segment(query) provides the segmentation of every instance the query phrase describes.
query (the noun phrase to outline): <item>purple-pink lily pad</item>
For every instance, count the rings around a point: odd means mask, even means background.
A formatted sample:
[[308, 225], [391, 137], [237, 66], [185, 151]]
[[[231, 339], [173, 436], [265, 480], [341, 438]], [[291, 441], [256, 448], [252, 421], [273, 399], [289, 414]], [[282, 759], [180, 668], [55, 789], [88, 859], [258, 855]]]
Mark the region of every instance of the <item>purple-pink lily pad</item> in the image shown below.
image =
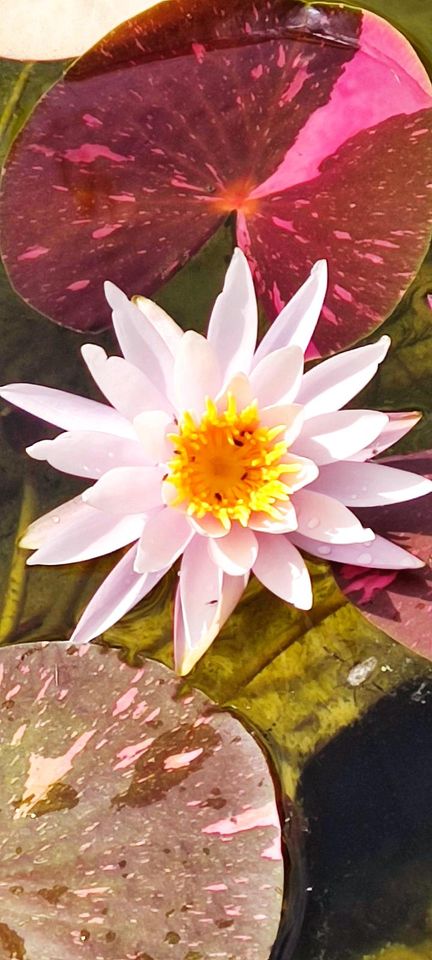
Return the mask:
[[207, 241], [231, 211], [237, 211], [236, 238], [251, 259], [258, 291], [271, 319], [298, 288], [314, 261], [327, 256], [330, 267], [329, 291], [314, 345], [315, 353], [329, 353], [366, 335], [384, 319], [408, 285], [425, 249], [432, 206], [431, 88], [426, 73], [407, 41], [391, 26], [373, 14], [339, 5], [306, 5], [285, 0], [180, 0], [159, 6], [121, 26], [76, 63], [39, 104], [11, 152], [2, 186], [2, 249], [9, 276], [22, 297], [56, 321], [77, 330], [100, 329], [108, 323], [101, 282], [107, 277], [132, 293], [151, 294]]
[[[358, 511], [363, 523], [373, 528], [376, 533], [382, 535], [408, 550], [424, 561], [425, 567], [415, 570], [404, 570], [399, 572], [344, 565], [335, 565], [336, 578], [343, 591], [368, 619], [393, 638], [422, 656], [432, 659], [432, 494], [411, 501]], [[432, 450], [403, 456], [388, 458], [383, 463], [432, 478]]]
[[219, 711], [201, 692], [182, 694], [182, 682], [163, 666], [147, 660], [139, 670], [122, 663], [115, 652], [95, 647], [69, 648], [54, 643], [4, 648], [1, 654], [2, 714], [0, 749], [2, 775], [0, 897], [0, 942], [19, 960], [76, 960], [77, 956], [94, 960], [180, 960], [222, 956], [239, 960], [267, 960], [278, 927], [283, 879], [280, 830], [271, 776], [258, 745], [235, 718]]

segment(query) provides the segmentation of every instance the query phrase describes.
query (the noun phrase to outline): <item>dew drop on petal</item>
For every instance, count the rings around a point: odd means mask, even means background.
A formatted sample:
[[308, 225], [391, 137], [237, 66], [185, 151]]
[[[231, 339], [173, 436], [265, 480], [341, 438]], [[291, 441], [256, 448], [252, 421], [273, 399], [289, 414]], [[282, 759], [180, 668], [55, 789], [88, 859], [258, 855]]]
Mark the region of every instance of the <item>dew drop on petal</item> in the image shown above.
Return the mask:
[[311, 517], [308, 521], [306, 526], [310, 529], [314, 529], [318, 527], [320, 523], [320, 521], [318, 517]]
[[60, 522], [60, 518], [57, 516], [53, 516], [52, 518], [52, 522], [56, 524], [58, 524]]
[[372, 559], [371, 553], [365, 552], [361, 554], [360, 554], [356, 562], [359, 565], [366, 565], [370, 563], [371, 563]]
[[331, 547], [327, 545], [322, 545], [318, 547], [318, 553], [323, 556], [326, 556], [331, 554]]

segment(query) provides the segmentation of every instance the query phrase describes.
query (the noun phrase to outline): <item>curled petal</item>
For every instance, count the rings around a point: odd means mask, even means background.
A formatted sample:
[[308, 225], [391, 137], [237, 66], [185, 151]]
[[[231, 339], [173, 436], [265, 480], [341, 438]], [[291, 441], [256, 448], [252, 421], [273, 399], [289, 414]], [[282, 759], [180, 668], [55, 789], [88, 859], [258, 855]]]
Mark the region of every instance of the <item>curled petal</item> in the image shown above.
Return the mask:
[[117, 622], [148, 594], [164, 575], [168, 571], [160, 569], [157, 573], [137, 574], [134, 569], [134, 563], [138, 545], [134, 545], [117, 564], [106, 578], [93, 596], [83, 613], [69, 641], [76, 645], [81, 645], [89, 642], [96, 637], [102, 634]]
[[286, 346], [299, 346], [305, 354], [321, 312], [326, 292], [328, 275], [326, 260], [320, 260], [315, 263], [308, 278], [282, 310], [264, 337], [257, 349], [254, 359], [254, 366], [265, 356], [274, 351]]
[[108, 357], [102, 348], [93, 344], [85, 344], [81, 351], [84, 359], [96, 383], [112, 405], [131, 421], [143, 410], [151, 409], [171, 411], [172, 407], [167, 399], [149, 379], [145, 373], [121, 357]]
[[261, 406], [269, 406], [277, 404], [287, 404], [295, 399], [301, 383], [303, 371], [303, 354], [300, 348], [296, 346], [291, 346], [282, 348], [264, 357], [251, 373], [250, 380], [253, 394], [258, 400]]
[[82, 494], [85, 503], [101, 511], [106, 511], [111, 514], [126, 514], [143, 513], [162, 505], [161, 493], [162, 469], [154, 466], [147, 466], [143, 467], [116, 467], [106, 473], [91, 487]]
[[235, 524], [224, 538], [212, 538], [209, 542], [210, 555], [216, 564], [221, 567], [224, 572], [232, 576], [239, 576], [249, 572], [256, 559], [258, 551], [258, 544], [256, 536], [250, 529], [242, 528], [239, 524]]
[[157, 329], [140, 309], [128, 299], [122, 291], [112, 283], [107, 281], [105, 285], [105, 294], [113, 312], [112, 316], [114, 329], [121, 349], [125, 359], [145, 373], [148, 378], [162, 394], [166, 394], [172, 380], [173, 364], [173, 356], [164, 339]]
[[112, 467], [114, 463], [123, 465], [136, 466], [145, 465], [147, 461], [143, 450], [137, 441], [104, 433], [98, 433], [91, 431], [74, 431], [61, 434], [53, 440], [42, 440], [27, 448], [27, 453], [35, 459], [47, 461], [50, 465], [57, 469], [72, 475], [96, 479]]
[[157, 571], [163, 568], [169, 568], [180, 555], [195, 534], [185, 515], [169, 508], [165, 507], [148, 518], [145, 523], [138, 546], [138, 550], [135, 565], [136, 572], [140, 573]]
[[312, 417], [305, 422], [300, 436], [295, 441], [292, 452], [297, 452], [312, 459], [320, 466], [336, 460], [347, 460], [360, 449], [377, 437], [388, 422], [388, 418], [386, 414], [374, 411], [362, 410], [344, 410]]
[[259, 553], [253, 568], [254, 573], [261, 583], [277, 596], [299, 608], [307, 610], [312, 607], [312, 591], [310, 577], [303, 559], [300, 553], [287, 537], [280, 535], [263, 534], [258, 534]]
[[133, 296], [132, 301], [136, 306], [145, 316], [164, 340], [172, 355], [175, 356], [179, 342], [184, 334], [182, 328], [157, 304], [143, 295]]
[[133, 437], [133, 430], [129, 422], [110, 406], [62, 391], [33, 384], [18, 383], [8, 385], [0, 389], [0, 396], [8, 402], [47, 422], [66, 430], [91, 430], [114, 434], [123, 437]]
[[293, 503], [296, 511], [298, 524], [298, 532], [303, 534], [315, 540], [331, 543], [359, 543], [373, 540], [374, 534], [370, 529], [364, 528], [356, 516], [345, 506], [332, 497], [307, 489], [301, 489], [293, 495]]
[[218, 359], [225, 385], [230, 377], [240, 372], [249, 373], [256, 343], [258, 318], [256, 298], [251, 273], [246, 257], [240, 249], [236, 248], [227, 271], [223, 290], [216, 300], [209, 323], [208, 338]]
[[333, 544], [321, 543], [295, 531], [289, 538], [302, 550], [313, 555], [325, 560], [346, 564], [382, 569], [417, 569], [424, 566], [424, 562], [407, 551], [383, 537], [376, 535], [373, 541], [368, 543]]
[[322, 468], [319, 476], [313, 485], [313, 489], [336, 498], [348, 506], [359, 507], [381, 506], [410, 500], [432, 492], [432, 482], [417, 474], [376, 463], [340, 462]]
[[305, 373], [300, 389], [297, 396], [297, 401], [305, 406], [305, 418], [338, 410], [352, 399], [374, 376], [380, 364], [386, 355], [390, 345], [390, 340], [389, 336], [383, 336], [375, 343], [336, 355], [324, 361]]

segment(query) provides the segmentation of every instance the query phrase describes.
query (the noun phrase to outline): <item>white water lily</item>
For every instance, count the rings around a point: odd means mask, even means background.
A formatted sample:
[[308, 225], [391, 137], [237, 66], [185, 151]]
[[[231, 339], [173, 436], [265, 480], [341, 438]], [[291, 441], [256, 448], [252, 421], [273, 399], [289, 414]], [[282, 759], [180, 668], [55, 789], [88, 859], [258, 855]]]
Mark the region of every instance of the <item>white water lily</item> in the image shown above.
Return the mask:
[[327, 284], [327, 264], [321, 260], [257, 346], [257, 306], [251, 274], [244, 253], [236, 249], [211, 316], [207, 338], [192, 331], [184, 332], [162, 309], [144, 297], [132, 302], [110, 282], [105, 291], [113, 312], [113, 325], [124, 357], [108, 357], [101, 347], [88, 344], [81, 349], [87, 366], [111, 406], [36, 385], [11, 384], [0, 391], [4, 399], [66, 430], [55, 439], [39, 441], [27, 450], [30, 455], [68, 473], [95, 480], [82, 494], [31, 524], [21, 545], [34, 551], [28, 564], [60, 564], [86, 560], [132, 544], [95, 594], [70, 638], [75, 643], [86, 643], [104, 632], [147, 595], [173, 563], [182, 556], [175, 602], [174, 643], [176, 670], [185, 675], [212, 643], [242, 595], [251, 572], [273, 593], [302, 610], [312, 606], [311, 580], [300, 550], [341, 562], [391, 569], [422, 567], [422, 562], [396, 545], [373, 534], [349, 508], [403, 501], [432, 491], [432, 483], [416, 475], [367, 461], [403, 436], [418, 421], [418, 415], [342, 409], [374, 375], [390, 344], [389, 338], [331, 357], [304, 373], [304, 355], [320, 315]]

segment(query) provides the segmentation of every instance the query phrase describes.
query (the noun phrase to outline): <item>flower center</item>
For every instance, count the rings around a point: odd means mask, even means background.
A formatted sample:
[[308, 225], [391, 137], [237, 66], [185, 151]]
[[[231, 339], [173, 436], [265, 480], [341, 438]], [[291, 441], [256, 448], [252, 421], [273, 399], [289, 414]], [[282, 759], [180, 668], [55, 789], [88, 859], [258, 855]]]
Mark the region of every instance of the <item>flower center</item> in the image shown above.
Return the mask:
[[212, 400], [207, 399], [205, 412], [198, 424], [190, 412], [183, 413], [178, 433], [168, 436], [174, 447], [174, 457], [168, 464], [169, 473], [166, 479], [177, 489], [177, 496], [172, 505], [187, 505], [187, 514], [201, 518], [209, 514], [219, 519], [227, 530], [235, 519], [246, 527], [252, 512], [262, 512], [277, 520], [282, 516], [276, 505], [278, 501], [288, 501], [291, 491], [283, 476], [299, 470], [298, 464], [282, 463], [282, 459], [288, 448], [287, 442], [277, 439], [286, 429], [285, 425], [270, 427], [261, 425], [256, 401], [238, 412], [235, 397], [228, 393], [226, 409], [220, 413]]

